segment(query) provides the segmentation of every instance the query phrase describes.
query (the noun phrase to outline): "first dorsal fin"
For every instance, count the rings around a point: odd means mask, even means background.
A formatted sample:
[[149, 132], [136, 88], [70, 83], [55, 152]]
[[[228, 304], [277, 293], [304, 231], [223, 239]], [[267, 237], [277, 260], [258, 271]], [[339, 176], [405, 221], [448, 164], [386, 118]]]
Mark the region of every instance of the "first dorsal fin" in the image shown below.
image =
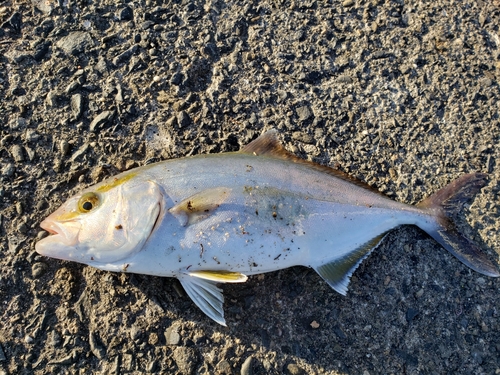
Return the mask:
[[305, 165], [322, 172], [347, 181], [363, 188], [384, 196], [381, 192], [362, 181], [342, 171], [334, 169], [330, 167], [321, 165], [314, 162], [302, 159], [291, 153], [285, 149], [278, 139], [278, 133], [276, 129], [271, 129], [262, 134], [239, 151], [241, 153], [249, 154], [257, 156], [263, 156], [272, 157], [293, 162], [299, 164]]
[[240, 150], [240, 153], [245, 153], [254, 155], [259, 156], [259, 155], [274, 156], [280, 158], [288, 158], [288, 154], [294, 157], [294, 155], [289, 153], [281, 144], [278, 139], [277, 135], [278, 133], [276, 129], [272, 129], [265, 132]]

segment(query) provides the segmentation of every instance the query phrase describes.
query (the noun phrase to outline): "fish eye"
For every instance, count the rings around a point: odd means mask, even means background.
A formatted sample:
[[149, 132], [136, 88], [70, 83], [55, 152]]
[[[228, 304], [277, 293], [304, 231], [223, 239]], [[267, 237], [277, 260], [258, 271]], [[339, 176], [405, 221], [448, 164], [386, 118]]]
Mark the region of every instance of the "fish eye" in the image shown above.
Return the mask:
[[88, 193], [83, 194], [78, 203], [78, 208], [81, 213], [88, 213], [99, 205], [99, 196], [96, 194], [92, 192], [88, 192]]

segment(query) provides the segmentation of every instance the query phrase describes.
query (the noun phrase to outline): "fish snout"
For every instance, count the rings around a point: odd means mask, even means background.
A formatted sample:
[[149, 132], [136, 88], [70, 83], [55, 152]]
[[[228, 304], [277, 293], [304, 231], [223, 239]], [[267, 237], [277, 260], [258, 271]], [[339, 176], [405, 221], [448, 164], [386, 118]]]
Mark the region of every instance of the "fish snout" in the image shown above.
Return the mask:
[[56, 223], [51, 220], [45, 219], [40, 223], [40, 227], [51, 235], [55, 235], [59, 234], [58, 230], [60, 231]]
[[45, 242], [47, 245], [51, 243], [53, 248], [63, 246], [68, 247], [72, 247], [76, 245], [78, 241], [78, 233], [80, 229], [80, 225], [75, 222], [69, 222], [59, 223], [53, 220], [49, 217], [44, 220], [39, 224], [41, 228], [49, 233], [49, 236], [44, 238], [36, 244], [36, 251], [42, 254], [42, 253], [39, 249], [45, 248]]

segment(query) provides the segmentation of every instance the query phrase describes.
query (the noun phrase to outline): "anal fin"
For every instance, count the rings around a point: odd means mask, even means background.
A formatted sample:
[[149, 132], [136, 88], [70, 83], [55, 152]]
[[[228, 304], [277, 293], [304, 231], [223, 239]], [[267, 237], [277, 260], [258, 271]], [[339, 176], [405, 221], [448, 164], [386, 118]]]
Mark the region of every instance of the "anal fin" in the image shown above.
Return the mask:
[[350, 278], [361, 262], [377, 247], [384, 237], [386, 233], [382, 233], [382, 234], [374, 238], [351, 252], [345, 256], [328, 263], [323, 264], [314, 268], [319, 275], [335, 290], [342, 295], [346, 295]]

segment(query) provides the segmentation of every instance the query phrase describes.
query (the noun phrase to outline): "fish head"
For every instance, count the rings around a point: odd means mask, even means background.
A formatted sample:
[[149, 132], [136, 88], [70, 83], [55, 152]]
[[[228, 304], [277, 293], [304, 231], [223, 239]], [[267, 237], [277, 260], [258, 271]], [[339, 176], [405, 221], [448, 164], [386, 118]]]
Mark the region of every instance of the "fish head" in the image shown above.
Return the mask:
[[68, 200], [39, 225], [51, 235], [36, 243], [35, 249], [39, 254], [50, 257], [78, 262], [91, 265], [103, 265], [120, 261], [140, 251], [153, 231], [162, 211], [163, 203], [162, 191], [156, 183], [136, 177], [133, 173], [127, 173], [104, 181], [79, 193]]

